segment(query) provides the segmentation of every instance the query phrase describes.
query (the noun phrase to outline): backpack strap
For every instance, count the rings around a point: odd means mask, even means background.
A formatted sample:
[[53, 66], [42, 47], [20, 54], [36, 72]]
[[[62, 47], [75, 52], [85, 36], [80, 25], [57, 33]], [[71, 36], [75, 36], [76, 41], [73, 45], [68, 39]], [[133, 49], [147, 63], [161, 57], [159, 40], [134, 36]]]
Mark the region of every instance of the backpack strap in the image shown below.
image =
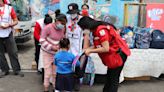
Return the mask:
[[72, 65], [72, 69], [75, 73], [75, 69], [77, 62], [78, 62], [81, 55], [86, 54], [83, 52], [79, 54], [78, 54], [73, 61]]
[[74, 73], [75, 71], [76, 64], [78, 60], [80, 57], [78, 54], [73, 61], [72, 65], [72, 69]]

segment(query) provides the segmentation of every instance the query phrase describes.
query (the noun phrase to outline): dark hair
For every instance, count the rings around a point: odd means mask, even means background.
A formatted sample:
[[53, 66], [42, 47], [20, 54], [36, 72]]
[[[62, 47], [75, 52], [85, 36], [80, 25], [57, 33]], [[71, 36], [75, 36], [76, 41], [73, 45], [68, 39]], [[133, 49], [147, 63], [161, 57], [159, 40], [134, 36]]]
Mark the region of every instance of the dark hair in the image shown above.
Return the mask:
[[91, 18], [87, 16], [82, 17], [79, 21], [78, 24], [82, 29], [87, 29], [94, 30], [100, 25], [109, 25], [113, 27], [115, 29], [117, 29], [114, 25], [103, 21], [98, 21]]
[[81, 7], [82, 9], [85, 5], [89, 10], [89, 5], [85, 4], [84, 3]]
[[57, 9], [55, 12], [56, 16], [59, 16], [60, 14], [60, 9]]
[[67, 48], [68, 50], [70, 43], [70, 42], [68, 38], [65, 38], [61, 39], [59, 43], [61, 49], [62, 48]]
[[13, 5], [11, 3], [7, 3], [7, 0], [5, 3], [5, 0], [2, 0], [3, 3], [8, 5], [11, 6]]
[[44, 20], [44, 24], [46, 25], [50, 23], [52, 23], [52, 19], [50, 15], [48, 14], [46, 14]]
[[56, 20], [61, 21], [66, 23], [67, 21], [67, 19], [65, 14], [61, 14], [59, 9], [58, 8], [55, 12], [56, 18]]

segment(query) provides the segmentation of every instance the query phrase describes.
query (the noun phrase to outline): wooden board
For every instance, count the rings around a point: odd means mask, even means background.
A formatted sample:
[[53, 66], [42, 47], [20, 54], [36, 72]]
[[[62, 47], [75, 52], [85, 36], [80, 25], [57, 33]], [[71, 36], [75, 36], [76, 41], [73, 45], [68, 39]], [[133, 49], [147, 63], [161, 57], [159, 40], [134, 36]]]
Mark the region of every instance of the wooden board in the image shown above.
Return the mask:
[[143, 77], [139, 77], [129, 78], [125, 77], [125, 80], [150, 80], [150, 76], [141, 76]]

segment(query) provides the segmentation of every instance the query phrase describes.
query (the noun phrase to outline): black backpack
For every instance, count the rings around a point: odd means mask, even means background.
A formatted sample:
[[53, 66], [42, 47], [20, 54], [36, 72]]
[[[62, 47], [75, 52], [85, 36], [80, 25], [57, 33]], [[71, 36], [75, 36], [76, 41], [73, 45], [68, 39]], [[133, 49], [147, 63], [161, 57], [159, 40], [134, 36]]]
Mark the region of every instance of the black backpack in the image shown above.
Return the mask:
[[152, 41], [150, 47], [153, 48], [160, 49], [164, 49], [164, 32], [163, 32], [159, 30], [154, 30], [152, 33]]
[[[81, 53], [75, 57], [75, 58], [72, 64], [72, 69], [74, 73], [74, 77], [78, 78], [82, 78], [84, 76], [85, 70], [88, 60], [88, 56], [86, 56], [84, 52], [82, 53]], [[80, 66], [76, 66], [76, 64], [79, 60], [80, 62]]]

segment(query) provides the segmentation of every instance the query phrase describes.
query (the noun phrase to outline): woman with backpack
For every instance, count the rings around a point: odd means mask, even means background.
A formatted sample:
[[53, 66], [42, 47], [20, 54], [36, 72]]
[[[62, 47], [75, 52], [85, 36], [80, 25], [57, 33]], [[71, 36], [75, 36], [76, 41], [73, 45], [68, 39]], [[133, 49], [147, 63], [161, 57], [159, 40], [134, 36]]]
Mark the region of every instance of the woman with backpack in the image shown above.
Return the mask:
[[94, 47], [93, 48], [89, 48], [85, 49], [85, 54], [88, 55], [91, 53], [98, 53], [98, 54], [102, 61], [104, 65], [105, 65], [108, 67], [107, 74], [107, 79], [105, 85], [103, 89], [103, 92], [117, 92], [118, 90], [119, 80], [120, 74], [123, 68], [125, 62], [127, 58], [130, 54], [130, 51], [127, 45], [122, 39], [116, 31], [116, 29], [114, 25], [102, 21], [98, 21], [86, 16], [82, 17], [78, 23], [79, 26], [85, 31], [85, 30], [89, 31], [93, 33], [94, 41]]

